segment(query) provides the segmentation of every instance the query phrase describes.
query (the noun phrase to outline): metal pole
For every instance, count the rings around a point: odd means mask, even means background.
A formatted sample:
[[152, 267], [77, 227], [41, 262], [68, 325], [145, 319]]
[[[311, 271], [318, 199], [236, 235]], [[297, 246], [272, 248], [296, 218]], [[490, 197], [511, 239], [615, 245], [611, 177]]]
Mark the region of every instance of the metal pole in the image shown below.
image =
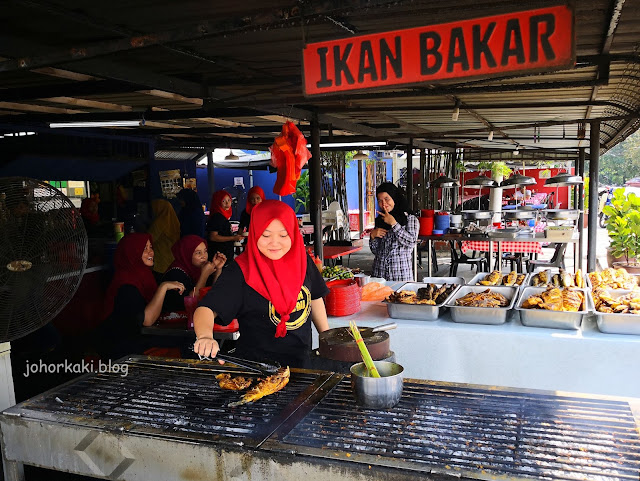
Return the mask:
[[359, 233], [359, 239], [363, 239], [364, 227], [364, 214], [363, 191], [363, 159], [358, 159], [358, 195], [359, 217], [358, 225]]
[[[576, 268], [582, 269], [583, 265], [584, 251], [584, 184], [578, 186], [578, 193], [577, 197], [579, 213], [578, 226], [579, 239], [578, 242], [578, 265]], [[577, 166], [578, 175], [584, 178], [585, 160], [585, 147], [579, 149], [579, 154]]]
[[426, 149], [422, 148], [420, 151], [420, 169], [421, 191], [421, 203], [420, 208], [428, 208], [428, 200], [426, 199], [427, 191], [426, 185], [427, 181], [426, 162]]
[[313, 236], [314, 242], [314, 254], [323, 261], [322, 211], [321, 198], [321, 188], [322, 176], [320, 146], [320, 127], [317, 112], [314, 112], [311, 121], [311, 149], [312, 157], [309, 162], [310, 203], [310, 217], [314, 227], [314, 232]]
[[597, 205], [598, 207], [598, 182], [599, 160], [599, 152], [600, 146], [599, 142], [600, 132], [600, 121], [594, 121], [590, 123], [590, 153], [589, 176], [589, 195], [587, 207], [589, 209], [588, 224], [588, 242], [587, 265], [587, 271], [592, 272], [596, 270], [596, 253], [598, 218]]
[[407, 199], [409, 211], [413, 212], [413, 163], [412, 159], [413, 153], [413, 139], [410, 137], [409, 142], [406, 152], [407, 152], [407, 180], [406, 189]]
[[[213, 154], [211, 150], [207, 150], [206, 154], [207, 158], [207, 172], [209, 191], [210, 197], [215, 191], [215, 178], [214, 173]], [[211, 208], [211, 206], [208, 207]]]

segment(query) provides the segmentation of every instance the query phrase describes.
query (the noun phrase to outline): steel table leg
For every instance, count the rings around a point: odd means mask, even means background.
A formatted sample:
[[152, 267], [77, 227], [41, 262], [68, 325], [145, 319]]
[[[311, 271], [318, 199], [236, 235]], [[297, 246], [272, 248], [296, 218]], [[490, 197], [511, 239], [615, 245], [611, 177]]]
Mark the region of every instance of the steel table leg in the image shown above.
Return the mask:
[[496, 270], [500, 271], [501, 273], [502, 269], [502, 246], [501, 241], [497, 240], [497, 259]]
[[431, 257], [432, 245], [432, 240], [430, 239], [428, 240], [427, 241], [427, 253], [428, 251], [427, 260], [427, 274], [428, 278], [433, 276], [432, 255]]

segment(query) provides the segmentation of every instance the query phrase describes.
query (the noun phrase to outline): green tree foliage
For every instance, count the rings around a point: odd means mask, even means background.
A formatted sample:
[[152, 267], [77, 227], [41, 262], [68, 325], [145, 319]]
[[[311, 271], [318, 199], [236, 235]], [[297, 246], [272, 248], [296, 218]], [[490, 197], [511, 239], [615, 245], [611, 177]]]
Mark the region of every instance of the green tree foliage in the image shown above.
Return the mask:
[[309, 169], [303, 170], [297, 182], [296, 187], [296, 192], [292, 194], [295, 201], [295, 212], [298, 213], [302, 208], [302, 212], [306, 212], [308, 206], [308, 202], [310, 193], [309, 180]]
[[635, 177], [640, 176], [640, 132], [639, 130], [625, 140], [614, 147], [601, 157], [600, 162], [600, 169], [599, 182], [604, 184], [623, 185], [628, 180]]
[[609, 218], [606, 225], [610, 239], [610, 246], [615, 257], [619, 257], [624, 256], [628, 264], [630, 258], [637, 258], [640, 254], [640, 198], [633, 193], [625, 195], [623, 187], [614, 191], [611, 205], [603, 207], [603, 211]]

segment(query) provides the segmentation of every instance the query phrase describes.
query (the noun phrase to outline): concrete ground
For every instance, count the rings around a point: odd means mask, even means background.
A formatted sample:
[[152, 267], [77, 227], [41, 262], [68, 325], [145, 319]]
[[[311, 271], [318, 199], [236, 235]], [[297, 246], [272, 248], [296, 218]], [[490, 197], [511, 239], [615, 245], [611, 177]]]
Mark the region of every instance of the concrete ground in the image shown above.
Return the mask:
[[[367, 235], [364, 240], [364, 245], [362, 250], [350, 255], [350, 259], [344, 258], [344, 265], [353, 268], [359, 268], [367, 274], [371, 274], [372, 268], [372, 263], [374, 257], [369, 248], [369, 239]], [[610, 243], [606, 229], [598, 228], [596, 251], [596, 257], [601, 268], [607, 268], [606, 253], [606, 249]], [[441, 250], [437, 251], [438, 259], [438, 271], [433, 274], [439, 276], [448, 276], [450, 264], [450, 252], [447, 245], [446, 250]], [[469, 280], [476, 274], [476, 270], [472, 266], [461, 264], [458, 269], [457, 275], [461, 276]], [[569, 244], [565, 257], [566, 266], [568, 271], [574, 271], [574, 261], [573, 246]], [[427, 275], [426, 251], [423, 254], [423, 266], [418, 268], [418, 281]], [[543, 254], [537, 258], [546, 260], [550, 259], [553, 254], [553, 248], [543, 248]], [[585, 240], [584, 261], [583, 265], [586, 266], [586, 256], [589, 248]], [[503, 266], [503, 271], [509, 272], [509, 265], [508, 263]], [[586, 228], [584, 233], [585, 239], [587, 235]]]

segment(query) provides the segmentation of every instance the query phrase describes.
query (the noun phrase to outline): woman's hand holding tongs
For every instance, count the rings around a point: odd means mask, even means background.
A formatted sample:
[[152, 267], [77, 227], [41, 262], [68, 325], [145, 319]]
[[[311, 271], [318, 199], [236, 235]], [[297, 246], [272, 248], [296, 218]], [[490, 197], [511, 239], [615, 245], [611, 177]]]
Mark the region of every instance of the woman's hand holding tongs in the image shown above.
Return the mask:
[[[212, 359], [216, 357], [218, 353], [219, 349], [219, 345], [217, 341], [212, 337], [208, 337], [203, 337], [197, 338], [193, 348], [194, 352], [199, 355], [204, 357], [208, 357]], [[216, 359], [220, 364], [224, 364], [224, 361]]]

